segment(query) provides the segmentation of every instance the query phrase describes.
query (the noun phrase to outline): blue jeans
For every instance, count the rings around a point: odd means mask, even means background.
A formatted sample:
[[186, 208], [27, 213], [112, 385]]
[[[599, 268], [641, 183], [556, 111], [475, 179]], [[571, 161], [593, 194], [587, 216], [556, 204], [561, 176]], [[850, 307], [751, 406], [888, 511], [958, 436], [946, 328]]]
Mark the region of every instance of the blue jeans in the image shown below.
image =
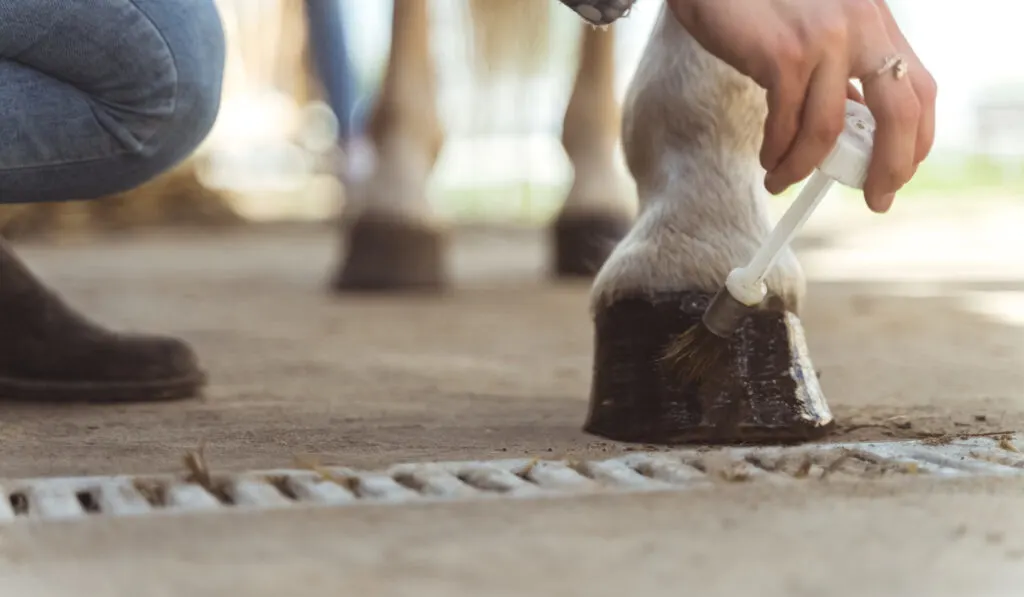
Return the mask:
[[223, 28], [213, 0], [0, 0], [0, 203], [88, 199], [133, 189], [185, 159], [209, 133], [219, 108], [225, 55]]

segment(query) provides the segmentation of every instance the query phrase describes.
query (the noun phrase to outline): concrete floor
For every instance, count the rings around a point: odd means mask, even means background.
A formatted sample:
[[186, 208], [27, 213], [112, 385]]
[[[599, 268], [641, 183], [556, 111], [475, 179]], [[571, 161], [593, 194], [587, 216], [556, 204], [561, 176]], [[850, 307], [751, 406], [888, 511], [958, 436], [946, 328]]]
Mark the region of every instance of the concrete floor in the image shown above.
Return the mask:
[[[0, 477], [180, 471], [182, 453], [205, 438], [211, 466], [223, 470], [288, 466], [296, 454], [312, 454], [325, 463], [371, 468], [401, 461], [529, 456], [607, 456], [629, 448], [582, 434], [591, 353], [585, 284], [548, 284], [541, 274], [546, 249], [534, 232], [464, 231], [458, 236], [453, 261], [458, 287], [445, 298], [330, 297], [322, 290], [337, 242], [327, 229], [266, 229], [202, 237], [175, 233], [63, 246], [28, 245], [18, 248], [34, 268], [97, 319], [123, 327], [174, 332], [195, 343], [214, 381], [205, 399], [177, 404], [104, 406], [2, 405]], [[1024, 579], [1024, 544], [1015, 539], [1024, 523], [1015, 497], [1023, 487], [1015, 481], [940, 482], [920, 480], [893, 482], [813, 483], [787, 488], [732, 486], [687, 494], [589, 498], [585, 500], [360, 508], [148, 520], [20, 525], [0, 529], [0, 586], [28, 595], [311, 595], [362, 592], [378, 595], [581, 594], [676, 594], [694, 589], [713, 595], [1007, 594]], [[843, 440], [926, 437], [933, 434], [1024, 429], [1024, 270], [1019, 207], [994, 201], [962, 208], [914, 203], [885, 218], [865, 216], [863, 207], [836, 203], [813, 219], [800, 250], [812, 281], [804, 326]]]
[[796, 487], [734, 486], [689, 493], [531, 501], [363, 507], [190, 517], [16, 526], [3, 529], [0, 545], [0, 582], [5, 594], [39, 597], [83, 595], [111, 597], [337, 595], [423, 596], [534, 595], [568, 596], [675, 595], [695, 593], [711, 596], [973, 596], [1018, 595], [1024, 578], [1024, 521], [1020, 504], [1021, 482], [944, 483], [879, 481], [860, 485], [816, 483]]

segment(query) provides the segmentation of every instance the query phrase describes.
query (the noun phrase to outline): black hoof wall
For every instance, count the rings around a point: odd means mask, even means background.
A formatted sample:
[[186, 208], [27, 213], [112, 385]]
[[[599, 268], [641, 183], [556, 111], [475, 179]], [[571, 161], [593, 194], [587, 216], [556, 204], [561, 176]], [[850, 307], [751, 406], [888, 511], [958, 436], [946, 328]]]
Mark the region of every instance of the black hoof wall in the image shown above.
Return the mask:
[[445, 259], [448, 243], [447, 235], [432, 226], [383, 216], [367, 215], [359, 218], [347, 233], [348, 250], [343, 263], [331, 282], [331, 288], [338, 292], [439, 291], [447, 286]]
[[554, 249], [554, 272], [557, 277], [570, 278], [591, 277], [596, 274], [617, 244], [630, 230], [632, 223], [628, 217], [621, 215], [597, 214], [572, 214], [560, 216], [551, 227]]
[[729, 349], [719, 369], [699, 382], [689, 381], [661, 357], [672, 340], [698, 323], [712, 295], [704, 293], [678, 292], [658, 296], [623, 299], [601, 310], [596, 316], [595, 355], [590, 408], [584, 430], [591, 434], [618, 441], [658, 444], [682, 444], [795, 443], [822, 438], [835, 426], [810, 358], [799, 319], [791, 313], [765, 310], [750, 316], [729, 344]]

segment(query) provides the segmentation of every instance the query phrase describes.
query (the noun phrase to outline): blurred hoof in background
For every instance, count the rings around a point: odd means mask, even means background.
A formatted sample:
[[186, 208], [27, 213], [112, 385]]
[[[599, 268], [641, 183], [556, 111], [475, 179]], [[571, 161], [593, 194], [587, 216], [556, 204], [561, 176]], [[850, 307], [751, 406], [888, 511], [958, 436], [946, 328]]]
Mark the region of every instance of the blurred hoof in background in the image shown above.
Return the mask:
[[449, 243], [448, 233], [433, 224], [404, 218], [395, 215], [366, 213], [357, 218], [345, 235], [346, 251], [342, 262], [331, 283], [332, 290], [339, 292], [385, 292], [440, 291], [448, 285], [445, 260]]
[[563, 213], [558, 217], [550, 228], [554, 254], [553, 273], [557, 278], [591, 278], [596, 274], [620, 240], [629, 232], [633, 220], [624, 214], [592, 213]]
[[667, 344], [699, 322], [712, 294], [700, 292], [668, 292], [654, 297], [624, 298], [598, 310], [595, 318], [596, 338], [590, 409], [584, 431], [616, 441], [661, 444], [793, 443], [825, 437], [835, 424], [812, 366], [800, 321], [793, 313], [765, 309], [749, 317], [730, 343], [727, 359], [701, 382], [684, 381], [684, 372], [669, 365], [663, 357]]

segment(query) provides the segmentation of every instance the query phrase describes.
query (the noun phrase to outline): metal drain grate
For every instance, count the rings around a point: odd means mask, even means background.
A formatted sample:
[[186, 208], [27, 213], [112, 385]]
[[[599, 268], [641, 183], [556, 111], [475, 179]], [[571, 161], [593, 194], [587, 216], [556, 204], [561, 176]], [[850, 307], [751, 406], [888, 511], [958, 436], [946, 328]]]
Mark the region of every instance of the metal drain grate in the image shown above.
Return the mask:
[[513, 460], [404, 464], [377, 473], [330, 467], [321, 471], [277, 470], [215, 476], [207, 487], [172, 476], [132, 476], [57, 478], [0, 481], [0, 522], [161, 514], [230, 509], [260, 509], [315, 505], [337, 506], [365, 503], [406, 503], [412, 501], [570, 496], [593, 493], [682, 490], [709, 486], [716, 482], [788, 483], [829, 477], [868, 478], [923, 474], [956, 477], [968, 475], [1024, 475], [1024, 455], [1017, 451], [1014, 437], [961, 439], [937, 445], [920, 442], [837, 444], [789, 448], [750, 448], [637, 453], [601, 461], [547, 461]]

